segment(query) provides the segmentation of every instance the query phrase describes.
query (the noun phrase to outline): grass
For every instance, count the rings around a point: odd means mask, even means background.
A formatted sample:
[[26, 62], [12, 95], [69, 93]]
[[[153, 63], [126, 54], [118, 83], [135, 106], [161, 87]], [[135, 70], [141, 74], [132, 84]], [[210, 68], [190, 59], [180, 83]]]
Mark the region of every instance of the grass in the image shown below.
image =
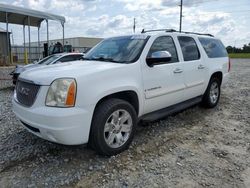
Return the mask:
[[250, 58], [250, 53], [230, 53], [229, 56], [231, 58]]

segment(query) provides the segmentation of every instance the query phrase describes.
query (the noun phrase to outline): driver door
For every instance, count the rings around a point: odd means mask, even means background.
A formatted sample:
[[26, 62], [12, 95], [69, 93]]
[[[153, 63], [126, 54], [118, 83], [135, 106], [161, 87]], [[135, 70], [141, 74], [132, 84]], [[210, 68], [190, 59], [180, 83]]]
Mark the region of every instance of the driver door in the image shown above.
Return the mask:
[[149, 113], [181, 102], [183, 98], [183, 92], [185, 88], [184, 80], [184, 76], [182, 68], [182, 62], [179, 62], [179, 58], [177, 52], [174, 40], [171, 36], [160, 36], [154, 40], [146, 57], [151, 57], [153, 52], [162, 51], [168, 51], [172, 57], [170, 61], [166, 62], [161, 62], [158, 64], [151, 67], [147, 65], [146, 59], [145, 57], [142, 70], [143, 74], [144, 89], [145, 97], [145, 109], [144, 113]]

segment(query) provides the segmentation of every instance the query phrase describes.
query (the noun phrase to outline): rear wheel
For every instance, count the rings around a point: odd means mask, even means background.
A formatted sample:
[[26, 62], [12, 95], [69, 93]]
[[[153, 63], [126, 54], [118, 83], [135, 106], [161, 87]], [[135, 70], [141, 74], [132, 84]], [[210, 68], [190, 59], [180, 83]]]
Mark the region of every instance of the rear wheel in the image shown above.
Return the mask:
[[203, 100], [202, 102], [204, 106], [208, 108], [212, 108], [216, 106], [218, 104], [220, 96], [220, 83], [221, 83], [219, 79], [215, 77], [213, 77], [212, 79], [211, 77], [210, 83], [209, 81], [208, 87], [204, 95]]
[[110, 155], [115, 155], [127, 149], [132, 141], [134, 135], [135, 127], [137, 123], [137, 116], [135, 111], [132, 105], [127, 102], [123, 100], [117, 99], [108, 99], [97, 106], [93, 118], [91, 127], [90, 140], [90, 146], [94, 149], [99, 153], [103, 155], [112, 156]]

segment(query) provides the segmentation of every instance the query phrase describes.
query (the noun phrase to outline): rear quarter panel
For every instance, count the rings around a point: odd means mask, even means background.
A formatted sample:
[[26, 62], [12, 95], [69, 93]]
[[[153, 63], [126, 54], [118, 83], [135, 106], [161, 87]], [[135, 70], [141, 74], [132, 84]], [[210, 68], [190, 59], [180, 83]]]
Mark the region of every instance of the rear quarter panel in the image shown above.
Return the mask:
[[[229, 73], [228, 74], [229, 58], [228, 56], [226, 57], [213, 58], [209, 58], [206, 52], [200, 42], [198, 38], [198, 36], [196, 40], [199, 48], [204, 60], [204, 64], [206, 65], [207, 69], [207, 74], [205, 80], [205, 91], [212, 75], [216, 72], [222, 72], [223, 76], [223, 78], [222, 82], [224, 82], [225, 77], [227, 77]], [[219, 40], [221, 39], [215, 38], [213, 38]], [[204, 38], [206, 38], [205, 36]]]

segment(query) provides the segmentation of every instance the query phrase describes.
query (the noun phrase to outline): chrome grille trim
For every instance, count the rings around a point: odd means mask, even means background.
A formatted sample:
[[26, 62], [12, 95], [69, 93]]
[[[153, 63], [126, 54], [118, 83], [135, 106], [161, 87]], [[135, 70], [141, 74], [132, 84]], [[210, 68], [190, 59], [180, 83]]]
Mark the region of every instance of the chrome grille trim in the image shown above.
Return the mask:
[[31, 107], [34, 103], [36, 99], [36, 97], [41, 86], [33, 83], [20, 80], [18, 80], [16, 86], [16, 98], [18, 102], [22, 105], [27, 107]]

